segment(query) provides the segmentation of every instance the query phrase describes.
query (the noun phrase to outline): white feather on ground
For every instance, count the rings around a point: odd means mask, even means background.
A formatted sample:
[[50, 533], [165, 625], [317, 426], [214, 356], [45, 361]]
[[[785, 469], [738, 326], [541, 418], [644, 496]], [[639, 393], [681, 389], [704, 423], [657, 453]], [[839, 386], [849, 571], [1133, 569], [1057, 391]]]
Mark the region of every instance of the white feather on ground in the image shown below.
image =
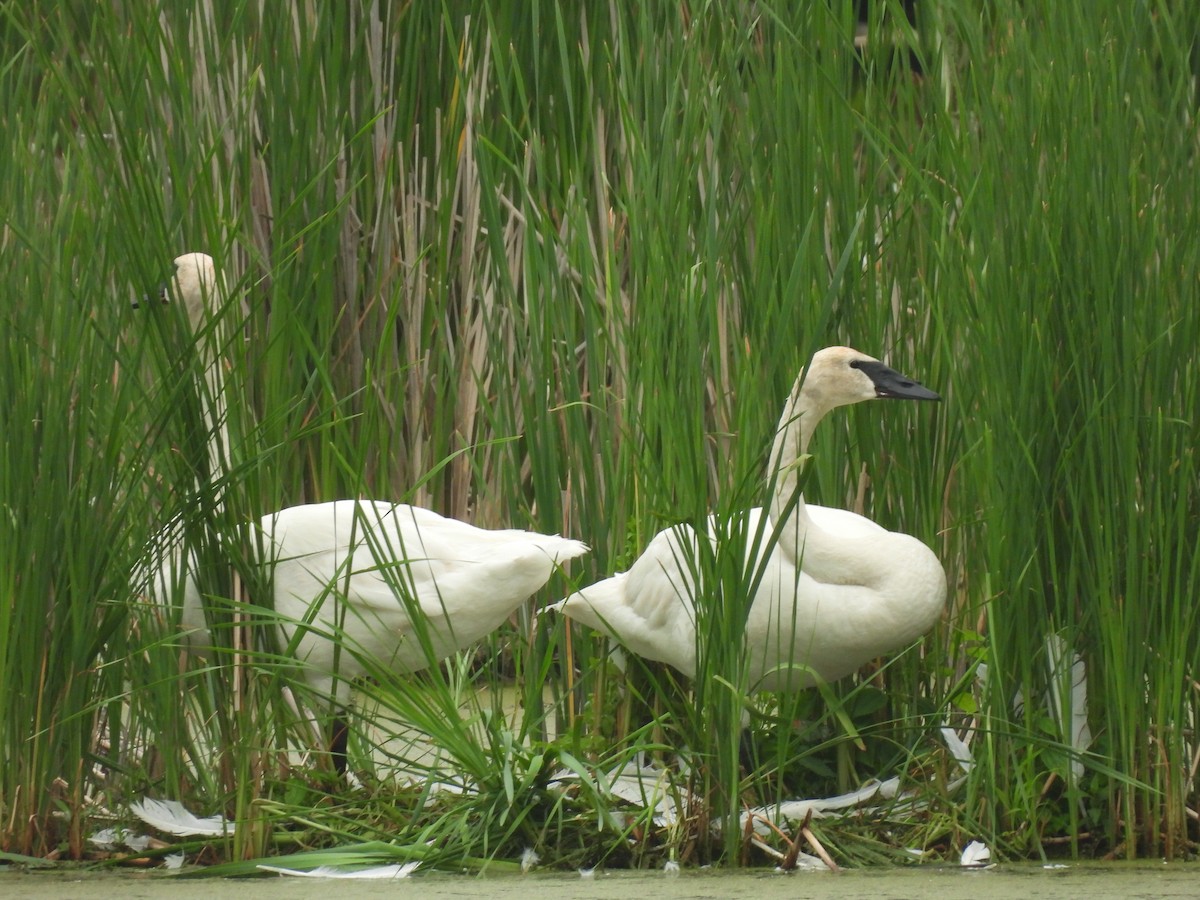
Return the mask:
[[401, 864], [392, 864], [362, 869], [350, 869], [333, 866], [323, 866], [308, 870], [291, 869], [268, 865], [258, 865], [256, 869], [285, 876], [313, 878], [348, 879], [394, 879], [407, 877], [420, 865], [417, 861]]
[[235, 830], [235, 824], [218, 815], [203, 818], [197, 817], [176, 801], [145, 798], [130, 805], [131, 811], [147, 824], [165, 833], [181, 836], [218, 836], [232, 834]]
[[990, 849], [980, 841], [971, 841], [962, 851], [960, 863], [965, 867], [985, 867], [991, 865], [991, 858]]

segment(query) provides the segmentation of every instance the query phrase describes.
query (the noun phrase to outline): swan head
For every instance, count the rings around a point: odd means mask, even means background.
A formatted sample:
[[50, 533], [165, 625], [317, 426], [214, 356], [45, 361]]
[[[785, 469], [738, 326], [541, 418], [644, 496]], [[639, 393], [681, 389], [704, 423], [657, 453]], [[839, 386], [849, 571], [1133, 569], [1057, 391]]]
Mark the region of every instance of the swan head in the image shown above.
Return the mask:
[[153, 293], [133, 303], [134, 307], [154, 303], [168, 304], [173, 301], [182, 301], [186, 315], [194, 330], [199, 331], [209, 315], [221, 306], [220, 283], [213, 260], [209, 255], [197, 252], [184, 254], [174, 259], [175, 275]]
[[803, 396], [812, 405], [825, 410], [873, 399], [941, 400], [939, 395], [874, 358], [848, 347], [830, 347], [818, 351], [813, 357], [806, 371], [801, 375]]
[[182, 301], [189, 320], [195, 328], [199, 327], [212, 310], [220, 305], [218, 278], [213, 259], [205, 253], [192, 252], [179, 256], [174, 261], [176, 271], [174, 277], [163, 292], [164, 302], [173, 297]]

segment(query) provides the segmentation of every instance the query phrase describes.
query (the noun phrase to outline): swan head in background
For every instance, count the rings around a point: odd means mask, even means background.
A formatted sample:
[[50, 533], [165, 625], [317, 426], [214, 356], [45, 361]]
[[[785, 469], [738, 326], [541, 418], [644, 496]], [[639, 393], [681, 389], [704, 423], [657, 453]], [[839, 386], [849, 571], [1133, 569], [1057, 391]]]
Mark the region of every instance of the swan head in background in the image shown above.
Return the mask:
[[213, 258], [205, 253], [193, 252], [178, 256], [174, 261], [175, 275], [163, 289], [162, 296], [164, 302], [175, 300], [182, 302], [187, 317], [195, 330], [199, 330], [205, 321], [220, 305], [220, 286]]
[[206, 321], [221, 306], [221, 283], [212, 257], [205, 253], [191, 252], [182, 255], [174, 259], [175, 273], [162, 286], [133, 304], [134, 309], [143, 305], [182, 303], [186, 315], [194, 331], [198, 332]]
[[196, 326], [213, 306], [217, 296], [219, 287], [213, 259], [207, 254], [195, 252], [182, 255], [173, 261], [177, 271], [170, 287], [183, 302], [189, 319]]

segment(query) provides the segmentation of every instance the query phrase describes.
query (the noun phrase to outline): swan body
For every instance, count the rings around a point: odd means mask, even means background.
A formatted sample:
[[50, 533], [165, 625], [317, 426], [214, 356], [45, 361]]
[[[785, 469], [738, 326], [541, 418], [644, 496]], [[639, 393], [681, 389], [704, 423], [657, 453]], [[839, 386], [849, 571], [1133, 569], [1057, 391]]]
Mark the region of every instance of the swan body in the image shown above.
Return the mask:
[[[344, 500], [290, 507], [261, 517], [257, 539], [263, 564], [270, 567], [275, 613], [280, 617], [282, 638], [300, 665], [307, 681], [321, 697], [334, 696], [340, 706], [349, 702], [348, 682], [380, 666], [401, 673], [413, 672], [469, 646], [499, 627], [520, 605], [545, 585], [559, 564], [586, 553], [587, 547], [578, 541], [526, 531], [482, 529], [419, 507], [372, 500]], [[184, 580], [181, 623], [193, 645], [208, 640], [201, 597], [194, 578]]]
[[[415, 506], [368, 500], [344, 500], [291, 507], [263, 516], [249, 539], [259, 564], [269, 568], [275, 609], [284, 645], [290, 648], [311, 688], [344, 706], [349, 700], [349, 681], [382, 667], [398, 672], [413, 672], [466, 647], [491, 632], [549, 580], [557, 566], [588, 551], [583, 543], [557, 536], [518, 530], [486, 530]], [[137, 579], [156, 604], [178, 603], [180, 624], [194, 650], [210, 643], [202, 599], [195, 577], [196, 554], [183, 547], [182, 528], [177, 523], [165, 529]], [[177, 274], [171, 290], [184, 304], [193, 327], [199, 329], [221, 293], [212, 260], [206, 254], [187, 254], [175, 260]], [[211, 395], [219, 406], [223, 393], [216, 384]], [[214, 410], [210, 423], [223, 421], [223, 410]], [[219, 367], [213, 364], [206, 370], [219, 378]]]
[[[292, 507], [263, 517], [261, 527], [273, 554], [275, 611], [283, 616], [285, 637], [291, 641], [298, 627], [304, 632], [294, 651], [310, 683], [322, 690], [331, 690], [336, 642], [327, 636], [340, 631], [343, 645], [399, 672], [413, 672], [471, 645], [500, 626], [514, 610], [544, 586], [559, 565], [588, 551], [580, 541], [527, 531], [482, 529], [419, 507], [376, 501], [346, 500]], [[365, 674], [360, 661], [343, 653], [339, 675], [343, 680]], [[310, 619], [314, 627], [295, 625]]]
[[[770, 508], [751, 508], [734, 527], [747, 536], [747, 571], [761, 575], [743, 630], [750, 664], [749, 683], [753, 689], [795, 690], [848, 675], [869, 660], [916, 640], [938, 620], [946, 601], [945, 572], [933, 552], [914, 536], [892, 532], [850, 511], [806, 505], [802, 496], [789, 508], [797, 489], [797, 470], [817, 422], [832, 408], [875, 398], [937, 400], [939, 396], [874, 359], [850, 348], [834, 347], [819, 351], [798, 378], [784, 410], [771, 455], [776, 474]], [[659, 532], [629, 569], [579, 591], [550, 607], [616, 639], [643, 657], [668, 663], [686, 675], [695, 676], [697, 647], [695, 598], [701, 590], [692, 574], [700, 537], [692, 527], [681, 525]], [[705, 537], [716, 546], [718, 531], [715, 518], [709, 517]]]

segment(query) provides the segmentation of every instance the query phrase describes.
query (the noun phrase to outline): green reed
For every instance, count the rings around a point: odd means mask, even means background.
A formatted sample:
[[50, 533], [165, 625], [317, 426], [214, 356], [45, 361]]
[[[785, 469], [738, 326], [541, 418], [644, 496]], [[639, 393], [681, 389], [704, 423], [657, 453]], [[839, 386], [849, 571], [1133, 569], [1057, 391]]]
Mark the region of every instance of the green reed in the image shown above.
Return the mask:
[[[1008, 1], [977, 10], [929, 2], [911, 29], [894, 2], [874, 5], [866, 48], [855, 48], [853, 4], [726, 3], [703, 7], [568, 3], [273, 6], [251, 1], [145, 10], [131, 5], [2, 12], [4, 126], [0, 404], [0, 679], [0, 850], [83, 855], [90, 815], [150, 792], [249, 823], [221, 852], [232, 858], [377, 839], [441, 847], [430, 863], [514, 858], [528, 845], [550, 864], [765, 861], [733, 828], [742, 806], [849, 789], [897, 773], [927, 806], [881, 810], [873, 824], [825, 826], [822, 836], [842, 861], [880, 862], [915, 844], [946, 855], [976, 836], [1006, 855], [1186, 855], [1195, 842], [1196, 474], [1197, 204], [1194, 183], [1198, 14], [1180, 5], [1062, 2], [1042, 11]], [[293, 684], [244, 525], [285, 505], [353, 496], [413, 501], [482, 525], [562, 531], [593, 548], [483, 645], [409, 679], [383, 672], [363, 687], [351, 752], [366, 781], [355, 790], [331, 782], [282, 689]], [[943, 557], [952, 591], [945, 620], [918, 646], [845, 682], [795, 697], [746, 696], [738, 633], [749, 581], [738, 511], [766, 500], [766, 451], [791, 380], [814, 349], [837, 342], [880, 356], [944, 394], [939, 409], [868, 405], [832, 415], [815, 436], [805, 495], [921, 537]], [[606, 641], [534, 611], [577, 586], [626, 568], [660, 528], [703, 524], [711, 512], [727, 540], [693, 563], [704, 575], [697, 679], [610, 655]], [[220, 472], [205, 471], [203, 348], [168, 309], [129, 309], [187, 249], [211, 252], [228, 278], [231, 302], [223, 318], [230, 453]], [[179, 513], [205, 552], [206, 595], [216, 648], [198, 659], [135, 596], [130, 579], [155, 532]], [[703, 798], [686, 822], [667, 827], [626, 809], [592, 781], [637, 758], [672, 766], [687, 763], [674, 788]], [[1090, 745], [1082, 747], [1065, 700], [1085, 666]], [[939, 737], [943, 724], [970, 738], [974, 765], [964, 773]], [[394, 749], [415, 725], [442, 756]], [[471, 787], [461, 797], [432, 789], [441, 780]], [[743, 731], [756, 749], [743, 770]]]

